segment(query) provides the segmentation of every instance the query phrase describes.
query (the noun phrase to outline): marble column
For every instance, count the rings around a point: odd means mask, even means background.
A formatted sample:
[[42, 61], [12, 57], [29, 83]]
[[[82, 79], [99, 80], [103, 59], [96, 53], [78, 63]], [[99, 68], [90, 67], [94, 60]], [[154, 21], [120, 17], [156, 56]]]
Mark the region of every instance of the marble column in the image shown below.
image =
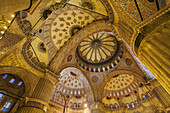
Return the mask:
[[156, 78], [159, 82], [165, 89], [170, 95], [170, 70], [170, 37], [170, 21], [168, 21], [158, 26], [153, 32], [143, 39], [139, 47], [138, 52], [138, 56], [140, 60], [144, 63]]
[[49, 73], [47, 72], [44, 77], [40, 78], [38, 83], [37, 84], [31, 97], [29, 99], [28, 96], [25, 100], [25, 105], [24, 105], [18, 109], [17, 113], [43, 113], [47, 111], [49, 101], [51, 97], [52, 92], [55, 84], [57, 81], [57, 79], [52, 75], [51, 74], [53, 73]]

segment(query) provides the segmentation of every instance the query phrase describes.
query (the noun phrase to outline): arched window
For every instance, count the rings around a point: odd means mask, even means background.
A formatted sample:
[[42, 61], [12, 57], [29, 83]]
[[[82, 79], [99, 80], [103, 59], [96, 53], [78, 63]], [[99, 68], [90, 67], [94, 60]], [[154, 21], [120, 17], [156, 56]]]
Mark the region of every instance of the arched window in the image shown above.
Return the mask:
[[18, 82], [17, 86], [18, 85], [19, 86], [21, 86], [23, 82], [22, 81]]
[[3, 79], [6, 79], [8, 76], [8, 74], [5, 74], [3, 77]]
[[15, 82], [15, 79], [13, 78], [9, 81], [11, 84]]
[[117, 103], [115, 106], [116, 110], [118, 107]]
[[3, 99], [4, 95], [5, 94], [0, 93], [0, 101]]
[[54, 99], [55, 93], [52, 97], [53, 101]]
[[113, 109], [113, 105], [111, 103], [110, 108], [111, 109]]
[[130, 108], [129, 104], [127, 104], [127, 108]]
[[77, 106], [75, 102], [74, 107], [75, 109]]
[[133, 106], [131, 107], [135, 107], [134, 103], [130, 104]]
[[79, 103], [78, 106], [78, 108], [81, 108], [81, 103]]
[[6, 102], [5, 104], [1, 110], [1, 111], [8, 112], [10, 109], [12, 105], [11, 101]]
[[146, 98], [144, 94], [143, 97], [144, 101]]
[[[3, 106], [1, 106], [0, 111], [0, 113], [3, 112], [10, 112], [10, 108], [11, 110], [13, 105], [14, 106], [17, 103], [18, 99], [17, 101], [16, 96], [18, 97], [22, 97], [23, 93], [24, 95], [25, 90], [25, 86], [23, 80], [18, 76], [13, 74], [7, 73], [3, 73], [5, 74], [0, 74], [0, 83], [4, 85], [2, 86], [0, 86], [0, 89], [5, 92], [0, 92], [0, 103], [3, 99]], [[4, 98], [5, 96], [5, 100]]]
[[138, 101], [136, 101], [136, 104], [139, 105]]

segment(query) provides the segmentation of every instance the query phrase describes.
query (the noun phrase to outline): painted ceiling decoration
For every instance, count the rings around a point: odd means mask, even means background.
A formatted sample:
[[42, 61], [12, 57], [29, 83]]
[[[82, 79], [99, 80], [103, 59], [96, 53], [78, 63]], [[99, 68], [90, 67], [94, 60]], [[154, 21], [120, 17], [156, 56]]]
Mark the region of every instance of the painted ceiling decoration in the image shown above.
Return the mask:
[[91, 23], [97, 20], [104, 18], [106, 18], [106, 16], [105, 16], [82, 9], [68, 4], [66, 4], [64, 8], [59, 9], [53, 12], [49, 17], [43, 26], [42, 25], [44, 32], [44, 39], [43, 39], [48, 49], [48, 52], [50, 56], [53, 56], [73, 35], [86, 26]]
[[32, 37], [34, 38], [34, 41], [29, 42], [28, 40], [24, 45], [22, 49], [22, 51], [24, 58], [28, 63], [28, 64], [32, 66], [38, 70], [44, 72], [46, 68], [46, 67], [48, 64], [49, 63], [48, 56], [46, 49], [46, 47], [42, 41], [36, 36]]
[[100, 0], [92, 0], [94, 1], [90, 0], [71, 0], [67, 3], [70, 4], [72, 4], [76, 6], [81, 7], [86, 9], [91, 10], [98, 13], [105, 15], [108, 15], [103, 4], [102, 4]]
[[54, 10], [60, 5], [55, 3], [57, 2], [51, 1], [47, 3], [41, 3], [41, 2], [37, 4], [36, 9], [37, 9], [39, 10], [25, 11], [24, 10], [22, 11], [17, 12], [16, 17], [16, 18], [18, 25], [20, 28], [25, 34], [26, 35], [31, 35], [34, 31], [35, 30], [41, 25], [42, 25], [44, 21], [52, 12]]
[[83, 83], [79, 80], [78, 76], [85, 76], [83, 75], [76, 75], [80, 73], [81, 72], [77, 72], [74, 70], [70, 70], [73, 68], [67, 68], [63, 70], [60, 74], [59, 83], [56, 84], [56, 90], [57, 90], [69, 95], [84, 95], [85, 93], [85, 91]]
[[[112, 32], [102, 31], [104, 32], [98, 32], [93, 34], [89, 36], [88, 36], [81, 41], [76, 50], [76, 58], [79, 65], [85, 69], [89, 71], [96, 72], [100, 72], [104, 71], [109, 70], [115, 66], [121, 60], [122, 56], [123, 53], [119, 54], [118, 54], [122, 49], [120, 46], [119, 42], [113, 34]], [[117, 58], [117, 59], [114, 58], [118, 57]]]
[[59, 82], [58, 82], [53, 90], [53, 94], [55, 94], [55, 92], [61, 92], [63, 95], [73, 97], [88, 97], [87, 101], [90, 103], [93, 103], [94, 99], [93, 95], [91, 91], [91, 87], [90, 87], [88, 82], [85, 77], [79, 69], [72, 67], [68, 67], [64, 69], [63, 69], [60, 74]]
[[114, 96], [118, 97], [126, 95], [132, 92], [138, 88], [139, 84], [139, 82], [135, 79], [134, 75], [124, 74], [120, 74], [116, 76], [115, 76], [109, 80], [104, 88], [104, 96], [116, 97]]
[[69, 102], [68, 105], [69, 107], [74, 108], [80, 108], [78, 109], [82, 108], [81, 109], [88, 107], [86, 105], [85, 107], [85, 103], [87, 105], [88, 102], [87, 101], [84, 97], [72, 97]]
[[147, 88], [142, 82], [142, 81], [137, 79], [134, 75], [130, 74], [119, 74], [114, 76], [110, 79], [109, 79], [104, 88], [103, 95], [102, 103], [104, 104], [104, 108], [108, 109], [113, 109], [113, 110], [125, 108], [134, 108], [142, 105], [142, 102], [140, 101], [143, 101], [147, 99], [149, 99], [154, 95], [151, 95], [149, 90]]
[[[119, 3], [123, 9], [134, 21], [139, 22], [141, 21], [140, 15], [136, 6], [135, 2], [132, 0], [118, 0]], [[155, 13], [157, 9], [156, 8], [156, 3], [154, 2], [150, 2], [147, 0], [138, 0], [137, 3], [141, 13], [143, 20], [147, 19], [147, 18]]]

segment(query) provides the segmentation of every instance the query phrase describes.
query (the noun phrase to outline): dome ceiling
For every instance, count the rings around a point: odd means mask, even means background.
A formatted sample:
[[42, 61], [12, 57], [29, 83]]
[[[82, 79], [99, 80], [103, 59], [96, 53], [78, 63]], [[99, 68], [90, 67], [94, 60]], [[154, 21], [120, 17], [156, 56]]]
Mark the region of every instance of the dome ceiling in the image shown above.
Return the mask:
[[104, 89], [105, 94], [103, 95], [110, 96], [115, 96], [128, 95], [126, 94], [130, 93], [137, 88], [139, 84], [138, 82], [133, 75], [125, 74], [120, 74], [116, 76], [115, 76], [108, 81], [104, 88]]
[[81, 41], [78, 46], [76, 50], [76, 58], [79, 65], [85, 69], [89, 71], [98, 72], [100, 72], [108, 70], [114, 67], [121, 59], [123, 53], [123, 49], [122, 45], [120, 48], [120, 42], [118, 42], [115, 36], [114, 36], [112, 32], [104, 31], [102, 32], [98, 32], [88, 36]]
[[80, 71], [75, 68], [70, 68], [72, 67], [68, 68], [67, 68], [63, 70], [60, 74], [59, 83], [56, 84], [56, 90], [55, 88], [54, 92], [55, 90], [60, 91], [66, 94], [71, 95], [83, 95], [85, 93], [85, 89], [83, 84], [80, 80], [78, 76], [85, 76], [83, 75], [82, 75]]
[[[73, 69], [75, 68], [67, 68], [63, 70], [60, 74], [59, 83], [58, 82], [56, 86], [57, 90], [58, 90], [64, 93], [72, 95], [80, 95], [85, 93], [84, 85], [82, 83], [79, 79], [78, 77], [79, 76], [77, 75], [81, 73], [75, 70]], [[80, 76], [85, 76], [83, 75], [79, 75]]]
[[118, 75], [118, 77], [112, 78], [110, 80], [106, 85], [104, 89], [109, 90], [120, 90], [128, 86], [133, 82], [134, 78], [134, 76], [133, 75], [125, 74], [120, 74], [122, 75]]
[[115, 53], [117, 49], [117, 42], [116, 38], [112, 35], [106, 32], [100, 32], [93, 34], [90, 36], [89, 36], [83, 40], [82, 40], [77, 49], [77, 51], [80, 57], [83, 58], [84, 61], [88, 61], [88, 63], [94, 64], [94, 65], [98, 63], [104, 62], [111, 58]]
[[[54, 11], [53, 12], [49, 17], [43, 26], [44, 32], [44, 41], [45, 41], [48, 48], [49, 48], [49, 52], [50, 56], [54, 56], [52, 55], [59, 50], [65, 43], [71, 37], [77, 32], [89, 24], [97, 20], [104, 18], [106, 18], [106, 16], [88, 11], [68, 4], [66, 4], [64, 8], [61, 8]], [[56, 52], [53, 52], [54, 51]]]

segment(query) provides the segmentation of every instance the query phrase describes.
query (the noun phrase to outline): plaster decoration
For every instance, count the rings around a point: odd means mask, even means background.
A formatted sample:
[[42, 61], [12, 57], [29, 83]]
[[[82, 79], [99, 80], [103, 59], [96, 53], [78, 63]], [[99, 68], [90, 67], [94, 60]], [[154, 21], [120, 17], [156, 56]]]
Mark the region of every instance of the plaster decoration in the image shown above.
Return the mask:
[[148, 9], [156, 12], [157, 10], [156, 2], [155, 1], [151, 2], [148, 1], [150, 0], [141, 0], [137, 1], [139, 2], [144, 6], [148, 8]]
[[131, 103], [135, 103], [135, 105], [137, 100], [138, 100], [136, 95], [132, 95], [131, 93], [131, 95], [127, 97], [123, 97], [122, 99], [122, 103], [126, 104], [124, 105], [129, 104], [130, 106]]
[[6, 32], [3, 39], [1, 39], [0, 44], [0, 58], [1, 58], [8, 52], [12, 49], [13, 49], [17, 46], [15, 45], [19, 45], [17, 44], [25, 37], [23, 36], [12, 33], [10, 33]]
[[92, 103], [94, 99], [93, 100], [93, 95], [91, 89], [91, 88], [87, 80], [83, 74], [79, 69], [72, 67], [68, 67], [64, 69], [63, 69], [60, 74], [59, 83], [57, 83], [53, 91], [53, 94], [55, 94], [55, 92], [60, 92], [64, 94], [64, 95], [77, 96], [81, 96], [85, 95], [89, 97], [88, 100], [89, 103]]
[[72, 55], [69, 55], [67, 58], [67, 62], [70, 62], [72, 59]]
[[[37, 37], [34, 41], [30, 42], [29, 41], [25, 42], [25, 44], [23, 46], [22, 51], [24, 59], [26, 60], [29, 65], [42, 72], [45, 72], [46, 65], [48, 64], [48, 57], [46, 52], [42, 52], [38, 50], [40, 49], [38, 45], [42, 43], [42, 41], [38, 38]], [[38, 52], [38, 57], [37, 55]]]
[[[115, 8], [116, 12], [120, 12], [118, 14], [118, 16], [120, 16], [126, 20], [129, 20], [127, 22], [133, 26], [137, 25], [138, 22], [139, 24], [139, 22], [135, 20], [136, 19], [130, 17], [128, 13], [127, 13], [125, 9], [124, 11], [124, 9], [119, 2], [119, 0], [111, 0], [111, 4], [115, 7], [117, 8]], [[121, 11], [121, 15], [119, 15], [120, 13]], [[121, 20], [120, 18], [119, 20]]]
[[87, 61], [91, 63], [99, 63], [104, 62], [112, 57], [115, 53], [118, 45], [117, 46], [117, 41], [115, 37], [106, 32], [100, 32], [98, 33], [92, 34], [91, 36], [87, 36], [87, 38], [83, 39], [80, 43], [77, 49], [78, 49], [77, 51], [81, 58], [82, 56], [83, 60]]
[[121, 74], [116, 77], [111, 79], [110, 80], [106, 85], [104, 89], [109, 90], [119, 90], [129, 86], [134, 80], [134, 76], [133, 75], [125, 74]]
[[4, 59], [1, 60], [0, 63], [1, 66], [5, 65], [9, 66], [20, 67], [25, 67], [25, 66], [21, 60], [21, 58], [18, 53], [20, 53], [20, 50], [19, 49], [15, 49], [13, 52]]
[[104, 96], [116, 97], [114, 96], [118, 97], [129, 94], [129, 93], [133, 93], [134, 90], [138, 90], [137, 89], [139, 85], [138, 81], [135, 79], [134, 75], [124, 74], [119, 74], [121, 75], [117, 75], [109, 80], [104, 88]]
[[[88, 36], [81, 41], [76, 50], [76, 58], [78, 63], [82, 68], [92, 72], [102, 72], [108, 70], [109, 70], [119, 63], [120, 59], [121, 60], [123, 52], [123, 46], [122, 48], [120, 42], [118, 42], [116, 38], [113, 34], [112, 32], [106, 31], [101, 31], [103, 32], [98, 32]], [[111, 61], [113, 63], [108, 63]]]
[[127, 65], [132, 65], [132, 60], [128, 58], [126, 58], [125, 61]]
[[96, 0], [91, 1], [93, 0], [71, 0], [67, 3], [72, 4], [85, 9], [85, 10], [89, 10], [99, 13], [103, 15], [108, 15], [103, 4], [100, 2], [102, 1]]
[[118, 101], [117, 101], [113, 98], [107, 99], [107, 97], [104, 97], [102, 100], [102, 104], [103, 102], [105, 106], [108, 106], [113, 105], [114, 107], [115, 104], [119, 105]]
[[48, 49], [48, 53], [51, 57], [67, 42], [70, 38], [72, 36], [84, 27], [93, 22], [96, 20], [101, 19], [104, 17], [100, 15], [95, 13], [91, 13], [90, 11], [86, 11], [82, 9], [72, 6], [67, 4], [64, 8], [59, 9], [53, 12], [49, 17], [43, 26], [44, 32], [44, 39], [43, 39]]
[[[118, 0], [118, 1], [121, 6], [126, 12], [127, 14], [128, 12], [128, 15], [136, 21], [139, 22], [141, 21], [140, 16], [134, 1], [130, 0], [125, 0], [127, 1], [123, 0]], [[143, 19], [145, 19], [154, 14], [156, 12], [151, 10], [150, 9], [142, 4], [141, 3], [139, 0], [138, 2], [137, 2], [141, 12]]]
[[65, 99], [64, 95], [61, 94], [61, 92], [53, 92], [52, 95], [51, 100], [58, 103], [59, 104], [64, 105], [65, 104], [65, 100], [64, 97]]
[[[108, 31], [112, 30], [110, 28], [105, 21], [106, 20], [101, 20], [99, 21], [93, 22], [93, 24], [91, 24], [84, 28], [78, 32], [72, 37], [69, 39], [67, 43], [65, 43], [65, 46], [64, 46], [58, 51], [54, 57], [55, 58], [51, 61], [50, 68], [51, 70], [55, 70], [56, 73], [57, 70], [56, 69], [61, 65], [59, 65], [63, 60], [60, 59], [64, 59], [65, 55], [71, 51], [72, 49], [77, 47], [77, 46], [81, 41], [82, 40], [85, 38], [87, 37], [85, 36], [91, 35], [96, 32], [103, 31]], [[115, 37], [117, 37], [116, 31], [115, 33], [113, 30]], [[120, 56], [121, 54], [123, 55], [120, 51]], [[118, 58], [117, 60], [119, 61]], [[56, 62], [58, 63], [55, 63]]]
[[68, 105], [69, 105], [70, 108], [79, 109], [88, 108], [84, 106], [86, 105], [84, 104], [88, 104], [88, 103], [86, 99], [87, 98], [81, 97], [72, 97], [69, 101]]
[[93, 76], [92, 78], [92, 82], [96, 83], [98, 81], [98, 77], [97, 76]]
[[81, 7], [83, 7], [87, 9], [94, 10], [97, 8], [94, 6], [98, 5], [93, 2], [89, 0], [81, 0], [81, 2], [79, 3]]
[[83, 83], [79, 80], [78, 76], [85, 76], [80, 73], [82, 72], [78, 72], [80, 71], [73, 69], [75, 68], [67, 68], [63, 70], [60, 74], [59, 83], [57, 83], [56, 87], [58, 91], [60, 91], [66, 94], [66, 93], [72, 95], [84, 95], [85, 93], [85, 91]]

